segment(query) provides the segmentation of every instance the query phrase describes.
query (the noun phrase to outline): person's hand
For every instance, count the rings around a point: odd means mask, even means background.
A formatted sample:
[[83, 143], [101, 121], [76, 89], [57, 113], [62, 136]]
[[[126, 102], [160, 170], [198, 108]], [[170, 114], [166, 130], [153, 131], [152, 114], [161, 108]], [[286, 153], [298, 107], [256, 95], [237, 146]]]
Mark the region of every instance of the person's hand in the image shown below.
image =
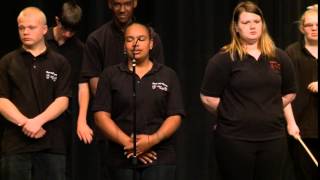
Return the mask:
[[298, 139], [300, 136], [300, 130], [296, 123], [294, 122], [295, 123], [291, 123], [287, 125], [287, 130], [289, 135], [295, 137], [293, 138]]
[[[157, 140], [155, 136], [153, 135], [152, 135], [141, 134], [136, 136], [136, 155], [138, 156], [146, 152], [157, 143]], [[130, 158], [134, 154], [129, 152], [133, 152], [133, 144], [128, 145], [130, 146], [125, 146], [124, 149], [127, 153], [127, 157]]]
[[77, 132], [78, 138], [86, 144], [90, 144], [92, 142], [93, 138], [93, 134], [94, 134], [92, 129], [85, 123], [78, 123], [77, 126]]
[[157, 153], [153, 151], [149, 151], [147, 152], [146, 152], [142, 154], [137, 157], [139, 161], [143, 163], [144, 164], [149, 164], [153, 163], [153, 161], [157, 160]]
[[37, 139], [41, 138], [46, 134], [46, 130], [42, 128], [40, 128], [40, 130], [35, 134], [34, 138]]
[[28, 119], [24, 124], [22, 127], [22, 130], [24, 134], [31, 138], [33, 138], [42, 137], [45, 133], [43, 132], [44, 128], [43, 130], [42, 125], [39, 121], [32, 119]]
[[318, 82], [316, 81], [311, 83], [310, 83], [307, 88], [308, 90], [314, 93], [318, 93]]

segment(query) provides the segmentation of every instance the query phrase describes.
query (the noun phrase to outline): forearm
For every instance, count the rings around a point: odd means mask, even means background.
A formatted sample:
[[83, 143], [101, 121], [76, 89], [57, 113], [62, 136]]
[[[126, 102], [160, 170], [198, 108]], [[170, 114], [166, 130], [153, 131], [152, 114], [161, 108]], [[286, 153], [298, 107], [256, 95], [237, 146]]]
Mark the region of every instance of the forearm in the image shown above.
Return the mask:
[[67, 109], [69, 101], [68, 97], [57, 97], [47, 108], [47, 109], [40, 114], [33, 118], [34, 121], [37, 121], [42, 125], [48, 122], [49, 121], [56, 119], [58, 117]]
[[207, 110], [211, 113], [215, 115], [216, 115], [218, 106], [220, 102], [220, 98], [216, 97], [212, 97], [206, 96], [202, 94], [200, 94], [200, 97], [201, 101], [205, 108]]
[[153, 134], [151, 135], [153, 136], [155, 140], [155, 144], [157, 144], [166, 139], [172, 136], [176, 131], [179, 127], [181, 123], [181, 116], [179, 115], [172, 115], [174, 116], [169, 116], [163, 123], [159, 129]]
[[110, 113], [109, 113], [101, 111], [94, 113], [94, 117], [96, 125], [99, 127], [106, 136], [109, 139], [123, 146], [126, 146], [131, 140], [131, 138], [120, 129], [114, 122], [111, 118], [111, 117]]
[[77, 123], [87, 123], [86, 118], [87, 120], [87, 114], [89, 103], [90, 96], [89, 85], [88, 83], [82, 83], [80, 84], [79, 85], [78, 99], [79, 105], [79, 110], [78, 119]]
[[284, 114], [287, 124], [287, 128], [288, 134], [296, 138], [296, 140], [299, 136], [300, 138], [300, 132], [299, 128], [296, 123], [292, 109], [291, 103], [290, 103], [285, 107], [284, 108]]
[[291, 103], [287, 105], [284, 109], [284, 114], [287, 124], [290, 124], [295, 123], [295, 119], [293, 113]]
[[284, 108], [295, 99], [296, 94], [294, 93], [289, 93], [291, 94], [287, 94], [283, 96], [282, 95], [283, 106]]
[[0, 98], [0, 111], [3, 116], [9, 121], [19, 126], [21, 126], [25, 124], [27, 122], [28, 118], [22, 114], [14, 104], [8, 99], [4, 98]]

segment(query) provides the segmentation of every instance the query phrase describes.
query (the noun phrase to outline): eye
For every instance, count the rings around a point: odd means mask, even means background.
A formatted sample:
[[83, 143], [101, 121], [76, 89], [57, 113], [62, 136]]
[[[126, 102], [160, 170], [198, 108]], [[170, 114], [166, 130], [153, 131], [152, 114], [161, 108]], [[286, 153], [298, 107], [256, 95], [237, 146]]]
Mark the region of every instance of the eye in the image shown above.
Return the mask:
[[249, 24], [249, 21], [241, 21], [241, 24], [245, 24], [243, 25]]
[[139, 41], [143, 41], [147, 40], [147, 37], [145, 36], [140, 36], [138, 37]]
[[131, 42], [135, 39], [132, 37], [126, 37], [125, 40], [127, 42]]
[[20, 27], [19, 25], [18, 30], [21, 31], [25, 30], [25, 27], [21, 26]]

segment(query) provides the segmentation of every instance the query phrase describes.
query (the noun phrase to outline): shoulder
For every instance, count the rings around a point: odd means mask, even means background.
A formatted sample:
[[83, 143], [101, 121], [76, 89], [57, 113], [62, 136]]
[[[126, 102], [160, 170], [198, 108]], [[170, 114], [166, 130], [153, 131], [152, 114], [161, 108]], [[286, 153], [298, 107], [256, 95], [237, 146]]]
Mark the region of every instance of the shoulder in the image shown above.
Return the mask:
[[13, 61], [18, 60], [18, 56], [22, 55], [21, 54], [21, 49], [18, 49], [14, 50], [6, 54], [0, 59], [0, 63], [4, 65], [5, 64], [11, 63]]
[[109, 66], [108, 66], [105, 68], [104, 69], [101, 76], [110, 77], [116, 77], [114, 76], [122, 72], [123, 70], [124, 72], [126, 67], [124, 63], [119, 63], [121, 64], [117, 64]]
[[231, 65], [232, 61], [230, 54], [226, 52], [220, 51], [214, 55], [209, 59], [208, 64], [224, 65]]
[[296, 41], [298, 42], [295, 42], [291, 44], [288, 45], [286, 49], [287, 53], [289, 51], [295, 50], [299, 50], [297, 49], [301, 48], [301, 46], [300, 42]]
[[282, 60], [289, 60], [290, 59], [287, 53], [283, 50], [279, 48], [276, 48], [276, 54], [277, 58], [281, 61]]
[[111, 32], [111, 25], [112, 25], [111, 21], [108, 22], [102, 25], [97, 29], [90, 33], [87, 39], [89, 40], [92, 39], [97, 39], [101, 38], [101, 36], [105, 35], [107, 33]]
[[59, 66], [70, 66], [68, 60], [61, 54], [57, 52], [49, 47], [48, 46], [47, 52], [47, 56], [48, 60], [54, 63]]

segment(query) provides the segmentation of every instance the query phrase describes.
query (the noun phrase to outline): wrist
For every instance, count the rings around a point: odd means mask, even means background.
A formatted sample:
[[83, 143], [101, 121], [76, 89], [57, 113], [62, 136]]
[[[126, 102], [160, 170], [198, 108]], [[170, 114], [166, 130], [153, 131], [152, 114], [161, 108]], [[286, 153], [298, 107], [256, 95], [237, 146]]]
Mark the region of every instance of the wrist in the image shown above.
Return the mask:
[[155, 145], [160, 143], [162, 139], [161, 138], [159, 135], [160, 134], [156, 132], [156, 133], [153, 134], [149, 136], [149, 139], [152, 144]]
[[21, 119], [23, 120], [19, 120], [16, 124], [16, 125], [21, 127], [25, 125], [27, 123], [28, 119]]

